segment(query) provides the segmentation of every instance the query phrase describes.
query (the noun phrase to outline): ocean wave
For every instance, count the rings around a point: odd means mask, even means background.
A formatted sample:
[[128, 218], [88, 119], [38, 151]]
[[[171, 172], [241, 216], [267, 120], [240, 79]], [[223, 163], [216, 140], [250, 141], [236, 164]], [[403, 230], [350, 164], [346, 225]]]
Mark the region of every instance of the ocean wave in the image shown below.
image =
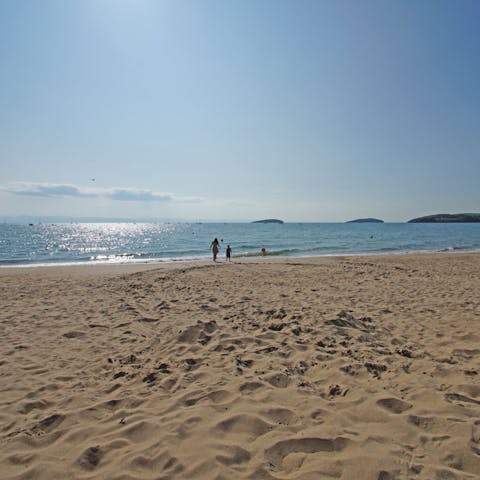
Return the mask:
[[5, 260], [0, 261], [0, 268], [22, 268], [45, 267], [55, 267], [74, 266], [89, 265], [93, 266], [98, 265], [117, 265], [140, 264], [155, 264], [170, 263], [185, 262], [206, 261], [211, 259], [210, 255], [206, 256], [172, 257], [164, 257], [130, 258], [103, 259], [91, 260], [91, 256], [87, 259], [78, 259], [67, 261], [56, 260], [52, 261], [45, 261]]
[[107, 254], [109, 255], [102, 254], [94, 255], [90, 257], [91, 262], [92, 261], [111, 261], [131, 259], [135, 258], [136, 255], [132, 253], [125, 253], [121, 254]]
[[287, 256], [296, 253], [301, 252], [297, 249], [283, 249], [281, 250], [267, 250], [264, 252], [261, 251], [257, 252], [250, 252], [240, 253], [233, 255], [236, 258], [254, 257], [277, 256]]
[[451, 246], [443, 248], [437, 251], [441, 252], [447, 252], [474, 251], [475, 249], [474, 247], [468, 246]]

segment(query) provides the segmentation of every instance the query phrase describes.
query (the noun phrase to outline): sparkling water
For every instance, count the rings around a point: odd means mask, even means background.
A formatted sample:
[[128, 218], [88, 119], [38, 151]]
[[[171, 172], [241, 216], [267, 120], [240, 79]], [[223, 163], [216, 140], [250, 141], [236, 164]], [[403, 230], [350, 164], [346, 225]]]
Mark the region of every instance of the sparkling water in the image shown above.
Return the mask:
[[241, 223], [90, 223], [26, 224], [0, 224], [0, 266], [100, 263], [162, 262], [203, 260], [211, 258], [210, 245], [214, 238], [218, 238], [220, 245], [219, 259], [224, 260], [227, 244], [232, 246], [232, 259], [246, 257], [262, 256], [262, 248], [266, 249], [266, 256], [302, 257], [307, 256], [408, 253], [419, 252], [480, 252], [480, 223], [462, 224], [356, 223], [296, 223], [274, 224]]

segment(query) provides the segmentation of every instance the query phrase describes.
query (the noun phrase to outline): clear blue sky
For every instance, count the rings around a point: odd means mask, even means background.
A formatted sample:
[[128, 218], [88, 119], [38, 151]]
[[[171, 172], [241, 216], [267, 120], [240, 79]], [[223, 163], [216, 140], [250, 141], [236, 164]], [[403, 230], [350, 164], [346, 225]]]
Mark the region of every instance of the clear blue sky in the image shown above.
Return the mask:
[[342, 221], [369, 215], [395, 222], [430, 213], [480, 211], [480, 1], [441, 1], [286, 1], [14, 0], [0, 0], [0, 215], [56, 215], [241, 220], [276, 217], [289, 221]]

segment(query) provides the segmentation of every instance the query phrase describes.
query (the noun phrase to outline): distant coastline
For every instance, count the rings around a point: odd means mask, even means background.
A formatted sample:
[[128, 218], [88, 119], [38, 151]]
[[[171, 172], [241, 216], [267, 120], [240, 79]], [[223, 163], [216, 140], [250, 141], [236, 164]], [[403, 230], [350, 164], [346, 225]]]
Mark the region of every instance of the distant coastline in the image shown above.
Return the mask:
[[384, 223], [384, 221], [379, 219], [373, 218], [362, 218], [360, 219], [351, 220], [346, 222], [344, 223]]
[[254, 223], [272, 224], [283, 224], [284, 222], [283, 220], [277, 219], [262, 219], [264, 220], [259, 220], [251, 222]]
[[473, 223], [480, 222], [480, 213], [460, 213], [458, 214], [438, 214], [425, 216], [412, 219], [406, 223]]
[[[22, 216], [0, 216], [0, 224], [19, 225], [72, 224], [128, 223], [139, 224], [144, 223], [151, 224], [234, 224], [250, 223], [252, 224], [285, 224], [283, 220], [274, 218], [251, 221], [245, 220], [240, 221], [225, 219], [215, 220], [179, 218], [151, 217], [80, 217], [58, 216], [34, 216], [24, 215]], [[406, 220], [387, 221], [387, 223], [480, 223], [480, 213], [469, 213], [447, 214], [442, 213], [440, 214], [429, 215]], [[327, 224], [374, 223], [381, 224], [386, 222], [382, 219], [372, 218], [361, 218], [345, 221], [298, 221], [292, 220], [287, 223], [291, 224], [293, 223], [302, 224]]]

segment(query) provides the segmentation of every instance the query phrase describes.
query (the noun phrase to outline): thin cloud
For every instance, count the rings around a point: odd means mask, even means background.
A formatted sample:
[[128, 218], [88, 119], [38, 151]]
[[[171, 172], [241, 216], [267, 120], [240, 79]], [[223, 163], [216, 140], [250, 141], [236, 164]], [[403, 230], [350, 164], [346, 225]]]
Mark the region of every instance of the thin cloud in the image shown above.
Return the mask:
[[38, 183], [18, 182], [2, 187], [2, 190], [15, 195], [33, 196], [42, 197], [94, 197], [96, 195], [86, 189], [83, 189], [74, 185], [68, 184], [56, 184]]
[[146, 190], [129, 189], [125, 188], [125, 189], [118, 188], [105, 193], [104, 196], [113, 200], [128, 201], [153, 202], [168, 202], [173, 200], [173, 196], [170, 194], [166, 194], [158, 193]]
[[40, 197], [51, 198], [64, 198], [68, 197], [79, 198], [105, 198], [116, 201], [145, 202], [199, 202], [203, 200], [199, 197], [178, 196], [168, 193], [155, 192], [150, 190], [131, 188], [91, 188], [78, 186], [70, 184], [57, 184], [25, 182], [12, 183], [0, 188], [3, 191], [15, 195]]

